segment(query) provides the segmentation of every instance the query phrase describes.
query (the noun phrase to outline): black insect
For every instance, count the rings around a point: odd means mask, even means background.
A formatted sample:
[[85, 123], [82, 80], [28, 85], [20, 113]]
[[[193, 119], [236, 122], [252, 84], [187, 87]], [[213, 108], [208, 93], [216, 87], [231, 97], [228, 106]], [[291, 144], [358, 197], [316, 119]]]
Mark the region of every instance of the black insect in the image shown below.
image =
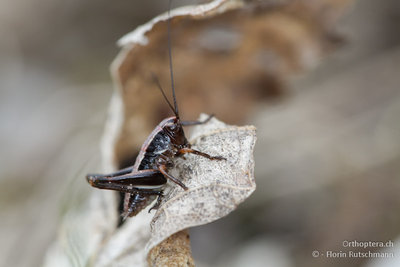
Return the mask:
[[153, 76], [156, 83], [163, 96], [175, 115], [165, 119], [154, 129], [142, 146], [139, 154], [134, 165], [132, 166], [107, 175], [89, 174], [86, 177], [88, 182], [94, 187], [102, 189], [114, 190], [125, 193], [123, 218], [134, 216], [147, 206], [157, 197], [156, 203], [150, 210], [158, 208], [161, 202], [163, 194], [163, 189], [166, 184], [168, 179], [180, 186], [185, 190], [189, 190], [180, 180], [167, 173], [174, 165], [173, 159], [188, 153], [194, 154], [205, 157], [211, 160], [224, 160], [225, 158], [218, 156], [211, 156], [205, 153], [192, 149], [190, 144], [186, 138], [184, 133], [183, 126], [197, 125], [208, 122], [211, 117], [204, 121], [181, 121], [176, 100], [173, 76], [170, 33], [170, 17], [168, 20], [168, 46], [171, 83], [174, 106], [169, 102], [157, 78]]

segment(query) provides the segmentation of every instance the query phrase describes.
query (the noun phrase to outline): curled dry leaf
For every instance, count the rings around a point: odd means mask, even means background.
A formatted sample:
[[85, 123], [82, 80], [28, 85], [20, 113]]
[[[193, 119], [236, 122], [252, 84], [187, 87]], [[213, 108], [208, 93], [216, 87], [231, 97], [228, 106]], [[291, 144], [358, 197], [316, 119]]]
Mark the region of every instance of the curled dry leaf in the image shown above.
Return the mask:
[[[216, 220], [230, 213], [254, 191], [256, 187], [254, 177], [254, 164], [253, 153], [256, 140], [256, 131], [254, 126], [237, 127], [228, 125], [213, 118], [207, 124], [193, 127], [192, 135], [189, 139], [194, 148], [212, 155], [217, 155], [225, 157], [227, 161], [213, 161], [194, 155], [187, 155], [185, 159], [177, 158], [175, 167], [171, 174], [181, 179], [190, 190], [185, 191], [174, 184], [168, 184], [160, 207], [153, 217], [153, 213], [148, 213], [149, 207], [134, 217], [128, 219], [123, 226], [107, 238], [96, 255], [95, 266], [112, 266], [117, 263], [121, 266], [143, 266], [148, 253], [158, 244], [170, 236], [184, 229], [194, 226], [205, 224]], [[163, 262], [172, 260], [176, 261], [176, 257], [164, 257]], [[190, 246], [187, 250], [189, 255], [181, 255], [181, 257], [190, 257]], [[209, 117], [203, 113], [199, 120]], [[154, 257], [153, 262], [160, 261], [160, 257]], [[162, 256], [162, 252], [157, 254]]]
[[[323, 0], [319, 1], [307, 0], [216, 0], [202, 5], [184, 7], [171, 10], [172, 48], [178, 102], [182, 118], [191, 120], [203, 112], [215, 113], [223, 121], [233, 124], [242, 124], [257, 103], [271, 99], [275, 100], [284, 95], [283, 86], [286, 78], [290, 75], [316, 65], [323, 54], [330, 50], [336, 40], [333, 27], [338, 17], [352, 0]], [[104, 153], [106, 163], [112, 162], [114, 169], [133, 156], [154, 126], [171, 113], [157, 90], [151, 77], [152, 72], [156, 74], [165, 88], [169, 83], [169, 77], [167, 49], [167, 23], [168, 15], [165, 13], [153, 19], [122, 38], [118, 43], [122, 48], [111, 68], [113, 78], [116, 84], [116, 100], [112, 109], [115, 118], [109, 122], [115, 124], [107, 131]], [[240, 101], [240, 112], [232, 112]]]
[[[192, 136], [190, 140], [194, 148], [210, 154], [226, 157], [227, 161], [213, 161], [194, 155], [187, 155], [185, 159], [177, 159], [176, 166], [172, 173], [181, 179], [190, 188], [186, 192], [174, 184], [167, 184], [165, 197], [157, 213], [148, 213], [149, 207], [144, 210], [134, 217], [128, 219], [120, 228], [116, 228], [118, 216], [115, 195], [110, 191], [95, 190], [87, 203], [75, 210], [70, 210], [64, 219], [58, 241], [49, 252], [45, 266], [75, 266], [77, 262], [81, 266], [94, 266], [98, 267], [117, 266], [146, 266], [147, 253], [156, 245], [173, 234], [183, 229], [217, 220], [232, 211], [255, 190], [253, 152], [256, 139], [255, 127], [251, 126], [240, 127], [227, 125], [214, 118], [206, 124], [194, 127]], [[160, 261], [160, 257], [155, 257], [155, 261]], [[202, 114], [201, 120], [208, 116]], [[188, 252], [190, 257], [190, 246]]]
[[[227, 125], [213, 118], [208, 124], [194, 128], [195, 135], [191, 139], [194, 148], [212, 155], [224, 156], [227, 160], [211, 161], [205, 158], [194, 155], [189, 155], [184, 159], [177, 159], [176, 166], [177, 177], [180, 177], [189, 189], [185, 191], [178, 186], [171, 186], [169, 191], [165, 195], [162, 205], [153, 218], [151, 226], [151, 238], [146, 247], [147, 252], [157, 244], [169, 236], [181, 230], [194, 226], [205, 224], [216, 220], [226, 215], [235, 209], [239, 203], [243, 202], [255, 189], [253, 152], [256, 139], [255, 127], [251, 126], [240, 127]], [[201, 120], [207, 118], [203, 113]]]
[[[278, 1], [238, 0], [215, 0], [203, 5], [187, 7], [171, 11], [173, 36], [172, 43], [178, 101], [182, 116], [186, 119], [193, 119], [201, 112], [214, 112], [225, 121], [236, 124], [243, 121], [256, 103], [280, 94], [282, 90], [281, 82], [290, 74], [314, 65], [333, 42], [332, 27], [337, 18], [351, 0], [325, 0], [321, 1], [301, 0]], [[209, 222], [225, 215], [232, 210], [254, 190], [252, 151], [255, 140], [254, 128], [228, 126], [214, 120], [208, 124], [194, 130], [192, 140], [198, 148], [212, 154], [225, 156], [228, 160], [224, 162], [211, 162], [188, 155], [188, 161], [177, 161], [177, 169], [191, 190], [184, 192], [178, 187], [171, 187], [162, 206], [153, 219], [151, 232], [150, 223], [153, 213], [147, 214], [148, 209], [128, 220], [122, 227], [117, 228], [118, 215], [116, 211], [117, 201], [115, 192], [94, 191], [87, 203], [69, 210], [63, 220], [58, 240], [49, 251], [45, 266], [146, 266], [144, 246], [148, 251], [169, 235], [187, 227]], [[162, 14], [121, 39], [122, 50], [111, 66], [116, 90], [111, 101], [110, 112], [102, 144], [103, 171], [108, 172], [115, 170], [125, 161], [132, 163], [132, 157], [157, 123], [171, 113], [155, 88], [149, 73], [156, 73], [164, 85], [168, 80], [167, 35], [166, 24], [167, 14]], [[233, 112], [239, 101], [241, 105], [241, 112]]]

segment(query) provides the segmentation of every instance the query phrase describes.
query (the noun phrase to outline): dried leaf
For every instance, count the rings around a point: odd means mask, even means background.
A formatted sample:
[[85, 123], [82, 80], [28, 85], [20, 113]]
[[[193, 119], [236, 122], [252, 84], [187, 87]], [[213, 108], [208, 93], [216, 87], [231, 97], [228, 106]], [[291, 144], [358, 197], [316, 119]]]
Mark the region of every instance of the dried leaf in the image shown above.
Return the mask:
[[[338, 16], [351, 0], [324, 0], [320, 1], [300, 0], [268, 0], [264, 1], [252, 0], [216, 0], [206, 4], [179, 8], [171, 11], [172, 47], [178, 102], [182, 118], [192, 120], [202, 112], [215, 113], [223, 121], [233, 124], [242, 124], [257, 103], [282, 96], [284, 80], [291, 74], [315, 66], [335, 40], [332, 27]], [[165, 102], [159, 95], [151, 78], [151, 72], [156, 73], [164, 87], [169, 83], [169, 77], [167, 49], [167, 14], [161, 14], [124, 37], [118, 42], [123, 48], [113, 63], [111, 69], [119, 101], [113, 110], [114, 117], [122, 121], [105, 134], [109, 140], [105, 161], [112, 162], [114, 168], [133, 156], [155, 124], [167, 116], [170, 112]], [[232, 112], [240, 101], [240, 112]]]
[[[208, 223], [227, 215], [236, 208], [238, 204], [244, 201], [255, 189], [253, 152], [256, 139], [255, 128], [251, 126], [240, 127], [227, 125], [215, 119], [204, 126], [197, 126], [195, 130], [195, 137], [190, 141], [196, 149], [212, 155], [224, 156], [228, 160], [216, 161], [211, 161], [205, 158], [194, 155], [188, 155], [186, 160], [178, 159], [176, 164], [177, 177], [180, 177], [189, 189], [185, 191], [180, 187], [172, 186], [163, 201], [162, 205], [153, 218], [152, 223], [151, 238], [146, 247], [147, 252], [164, 239], [173, 234], [187, 228]], [[200, 119], [206, 118], [204, 113]]]
[[[99, 252], [102, 248], [103, 242], [113, 234], [117, 225], [118, 219], [118, 214], [116, 209], [116, 195], [112, 192], [108, 191], [94, 191], [86, 202], [67, 211], [60, 226], [59, 233], [57, 241], [52, 246], [47, 253], [43, 266], [47, 267], [58, 266], [91, 266], [95, 261]], [[115, 205], [111, 205], [113, 202]]]
[[[78, 209], [69, 211], [63, 222], [59, 242], [53, 249], [46, 266], [54, 266], [54, 254], [58, 257], [58, 261], [66, 262], [65, 266], [72, 266], [76, 264], [102, 267], [111, 266], [145, 266], [147, 254], [153, 247], [176, 232], [194, 226], [211, 222], [220, 218], [231, 212], [255, 190], [253, 152], [256, 139], [255, 130], [253, 126], [240, 127], [227, 125], [213, 118], [207, 124], [194, 127], [193, 132], [193, 138], [190, 138], [194, 148], [212, 155], [218, 155], [226, 157], [227, 161], [213, 161], [194, 155], [187, 155], [185, 159], [177, 158], [176, 167], [172, 172], [175, 176], [180, 178], [189, 188], [188, 192], [173, 184], [167, 185], [165, 197], [157, 213], [148, 213], [149, 207], [141, 212], [136, 216], [128, 219], [120, 228], [116, 228], [118, 216], [117, 212], [117, 204], [113, 192], [94, 189], [90, 201]], [[203, 114], [201, 120], [208, 116]]]
[[[281, 79], [289, 74], [314, 65], [332, 40], [330, 26], [350, 0], [298, 1], [215, 0], [203, 5], [187, 7], [171, 11], [173, 33], [173, 52], [178, 99], [182, 116], [190, 119], [205, 111], [214, 112], [228, 122], [243, 121], [255, 103], [281, 91]], [[255, 190], [253, 171], [254, 164], [252, 156], [255, 140], [255, 128], [250, 126], [244, 127], [229, 126], [213, 119], [209, 124], [194, 129], [192, 139], [198, 149], [212, 154], [226, 156], [227, 162], [212, 162], [189, 154], [187, 161], [178, 159], [175, 176], [183, 178], [190, 190], [184, 193], [178, 186], [171, 186], [160, 208], [151, 222], [154, 213], [148, 214], [146, 209], [138, 215], [129, 219], [121, 228], [116, 228], [118, 215], [116, 211], [117, 201], [114, 192], [95, 191], [90, 197], [90, 201], [77, 209], [68, 211], [64, 219], [58, 241], [49, 253], [46, 266], [146, 266], [146, 253], [170, 235], [191, 226], [207, 223], [226, 215]], [[117, 169], [122, 162], [132, 157], [153, 128], [168, 112], [167, 107], [148, 75], [152, 72], [156, 72], [164, 85], [168, 79], [168, 62], [166, 50], [166, 14], [162, 14], [120, 40], [122, 50], [111, 66], [116, 89], [110, 107], [110, 114], [102, 143], [103, 169], [107, 172]], [[240, 100], [241, 112], [232, 112]]]

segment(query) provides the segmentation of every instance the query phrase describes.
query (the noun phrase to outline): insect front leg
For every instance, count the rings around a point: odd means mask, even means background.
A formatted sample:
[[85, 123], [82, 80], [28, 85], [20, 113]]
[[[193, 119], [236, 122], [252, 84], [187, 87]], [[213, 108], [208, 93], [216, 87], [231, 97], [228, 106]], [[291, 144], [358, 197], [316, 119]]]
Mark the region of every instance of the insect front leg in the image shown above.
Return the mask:
[[207, 158], [211, 160], [225, 160], [227, 159], [221, 156], [212, 156], [206, 153], [192, 149], [193, 148], [180, 148], [176, 154], [176, 156], [180, 156], [189, 153], [194, 154]]
[[180, 180], [169, 174], [168, 174], [167, 170], [167, 166], [169, 166], [171, 167], [172, 162], [171, 162], [167, 159], [164, 157], [160, 155], [157, 159], [156, 162], [158, 169], [164, 176], [184, 189], [185, 191], [189, 189], [180, 181]]

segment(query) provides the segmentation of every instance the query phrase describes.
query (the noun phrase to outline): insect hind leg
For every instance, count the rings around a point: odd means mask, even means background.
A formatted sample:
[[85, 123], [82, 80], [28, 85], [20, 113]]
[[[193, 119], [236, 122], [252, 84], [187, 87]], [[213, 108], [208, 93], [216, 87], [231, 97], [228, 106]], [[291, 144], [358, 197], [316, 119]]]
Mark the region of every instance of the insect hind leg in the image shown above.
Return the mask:
[[133, 166], [131, 166], [126, 168], [125, 168], [109, 174], [87, 174], [86, 176], [87, 180], [90, 180], [96, 178], [110, 178], [119, 176], [131, 173], [133, 169]]

